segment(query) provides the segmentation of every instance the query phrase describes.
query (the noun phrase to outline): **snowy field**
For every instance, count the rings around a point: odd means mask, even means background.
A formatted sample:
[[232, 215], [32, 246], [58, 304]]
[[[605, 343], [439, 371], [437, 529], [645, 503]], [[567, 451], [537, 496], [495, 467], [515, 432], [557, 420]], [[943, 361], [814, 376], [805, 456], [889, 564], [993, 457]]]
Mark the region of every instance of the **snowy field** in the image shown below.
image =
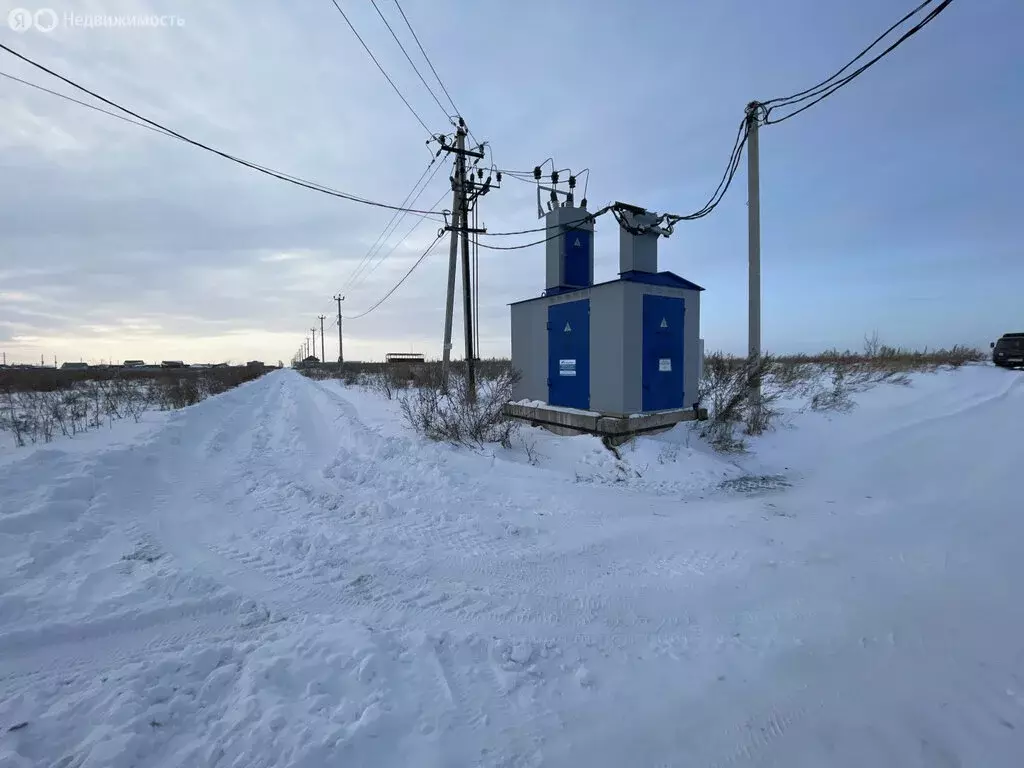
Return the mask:
[[528, 429], [512, 449], [478, 452], [426, 443], [404, 429], [395, 403], [361, 389], [278, 371], [190, 408], [0, 456], [0, 767], [513, 766], [980, 766], [996, 768], [1024, 765], [1024, 485], [1024, 375], [984, 365], [914, 376], [911, 386], [884, 385], [859, 395], [852, 414], [794, 414], [790, 424], [753, 441], [751, 453], [727, 458], [710, 451], [685, 426], [624, 448], [619, 462], [593, 438], [563, 438]]

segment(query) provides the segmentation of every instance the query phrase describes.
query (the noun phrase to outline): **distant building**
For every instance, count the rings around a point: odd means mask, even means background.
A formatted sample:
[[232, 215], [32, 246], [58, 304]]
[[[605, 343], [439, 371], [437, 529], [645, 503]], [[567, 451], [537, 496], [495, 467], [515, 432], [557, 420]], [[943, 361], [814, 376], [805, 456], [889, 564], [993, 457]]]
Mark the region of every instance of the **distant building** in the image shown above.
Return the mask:
[[89, 367], [89, 363], [79, 362], [66, 362], [61, 365], [61, 370], [87, 370]]
[[385, 357], [385, 362], [389, 364], [394, 363], [425, 363], [425, 355], [421, 353], [387, 353]]
[[165, 360], [160, 363], [160, 367], [166, 369], [172, 369], [183, 368], [188, 367], [183, 361], [175, 360]]
[[250, 361], [246, 363], [246, 367], [251, 368], [262, 368], [266, 365], [261, 361]]
[[138, 368], [145, 367], [146, 363], [142, 360], [125, 360], [123, 364], [124, 368]]

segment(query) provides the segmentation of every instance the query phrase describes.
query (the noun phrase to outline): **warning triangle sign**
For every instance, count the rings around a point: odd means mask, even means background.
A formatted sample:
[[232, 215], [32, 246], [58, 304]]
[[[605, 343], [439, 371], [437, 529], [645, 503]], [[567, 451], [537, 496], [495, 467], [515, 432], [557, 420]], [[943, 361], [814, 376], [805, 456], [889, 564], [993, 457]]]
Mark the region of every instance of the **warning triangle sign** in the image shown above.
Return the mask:
[[564, 332], [570, 332], [572, 331], [571, 326], [569, 322], [567, 322], [564, 329]]
[[574, 246], [575, 247], [581, 247], [581, 243], [578, 237], [575, 239]]
[[660, 325], [660, 328], [668, 328], [667, 319], [663, 318]]

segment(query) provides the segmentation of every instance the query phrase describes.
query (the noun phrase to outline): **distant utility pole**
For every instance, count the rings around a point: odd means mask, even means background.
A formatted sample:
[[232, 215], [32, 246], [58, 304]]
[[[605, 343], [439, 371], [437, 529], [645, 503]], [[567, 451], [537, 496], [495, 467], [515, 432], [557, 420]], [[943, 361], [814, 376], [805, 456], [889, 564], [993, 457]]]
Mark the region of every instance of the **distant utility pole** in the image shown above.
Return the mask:
[[311, 330], [311, 337], [312, 341], [311, 348], [311, 354], [315, 357], [316, 347], [316, 329], [314, 326]]
[[[471, 150], [464, 147], [467, 130], [464, 120], [459, 117], [455, 146], [442, 142], [441, 150], [456, 155], [455, 171], [452, 177], [453, 199], [451, 224], [447, 228], [451, 233], [443, 351], [442, 375], [444, 386], [448, 385], [450, 365], [451, 343], [458, 248], [461, 240], [462, 255], [465, 350], [467, 369], [467, 395], [472, 403], [476, 398], [476, 390], [473, 309], [472, 275], [470, 269], [469, 234], [486, 232], [483, 228], [476, 229], [469, 227], [470, 193], [474, 194], [473, 201], [490, 190], [491, 186], [490, 176], [483, 184], [476, 184], [467, 172], [466, 157], [472, 157], [478, 160], [485, 158], [482, 148]], [[478, 171], [479, 176], [483, 177], [483, 171]]]
[[320, 314], [318, 317], [320, 321], [320, 328], [321, 350], [321, 363], [325, 362], [324, 339], [324, 321], [327, 315]]
[[[755, 101], [748, 104], [746, 109], [748, 154], [748, 314], [748, 359], [753, 363], [761, 357], [761, 290], [760, 243], [759, 176], [759, 154], [758, 133], [761, 104]], [[761, 385], [759, 377], [752, 392], [752, 406], [756, 416], [761, 404]]]
[[339, 365], [343, 363], [343, 346], [342, 317], [342, 312], [341, 305], [345, 298], [345, 297], [339, 294], [333, 297], [337, 304], [338, 308], [337, 315], [339, 352], [338, 359]]

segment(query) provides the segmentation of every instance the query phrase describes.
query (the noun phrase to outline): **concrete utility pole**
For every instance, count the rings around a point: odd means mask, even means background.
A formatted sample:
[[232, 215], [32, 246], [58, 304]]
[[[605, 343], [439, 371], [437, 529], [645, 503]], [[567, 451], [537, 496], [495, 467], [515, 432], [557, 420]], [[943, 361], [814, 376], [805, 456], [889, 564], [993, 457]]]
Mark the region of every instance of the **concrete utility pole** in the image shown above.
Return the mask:
[[338, 294], [332, 298], [337, 302], [338, 308], [337, 316], [339, 352], [338, 361], [340, 366], [343, 362], [343, 346], [342, 323], [342, 313], [341, 304], [344, 300], [344, 296]]
[[315, 357], [316, 349], [316, 334], [317, 332], [315, 326], [311, 330], [311, 337], [312, 341], [311, 350], [311, 354]]
[[322, 314], [318, 316], [320, 323], [321, 352], [321, 363], [325, 362], [325, 353], [324, 346], [325, 342], [324, 337], [324, 321], [327, 316]]
[[468, 180], [466, 157], [484, 159], [484, 153], [481, 148], [471, 150], [465, 148], [466, 127], [463, 119], [459, 118], [454, 147], [442, 142], [442, 150], [456, 155], [455, 171], [452, 177], [453, 192], [452, 221], [448, 228], [452, 234], [450, 249], [448, 283], [446, 298], [445, 334], [443, 350], [442, 378], [445, 388], [448, 384], [450, 364], [451, 344], [458, 248], [460, 241], [462, 246], [465, 353], [468, 381], [467, 395], [471, 403], [476, 401], [474, 336], [473, 314], [472, 309], [473, 285], [470, 267], [469, 234], [486, 231], [482, 229], [470, 229], [469, 222], [470, 201], [469, 194], [472, 190], [474, 200], [491, 190], [490, 177], [482, 185]]
[[[761, 357], [761, 287], [760, 242], [759, 177], [759, 153], [758, 136], [760, 105], [757, 101], [748, 104], [746, 110], [747, 127], [748, 177], [748, 337], [748, 358], [752, 363]], [[756, 380], [756, 387], [752, 393], [752, 405], [756, 416], [761, 404], [761, 391], [760, 380]]]
[[476, 402], [476, 391], [474, 333], [472, 302], [472, 277], [470, 269], [469, 230], [469, 208], [466, 184], [461, 184], [461, 209], [463, 213], [463, 225], [461, 229], [462, 253], [465, 353], [467, 368], [467, 389], [468, 401], [472, 403]]
[[462, 189], [465, 179], [465, 162], [462, 153], [465, 149], [465, 130], [460, 126], [457, 131], [456, 144], [457, 159], [455, 172], [452, 178], [453, 195], [450, 250], [445, 312], [442, 369], [442, 385], [446, 389], [449, 381], [455, 286], [459, 244], [458, 229], [462, 221]]

